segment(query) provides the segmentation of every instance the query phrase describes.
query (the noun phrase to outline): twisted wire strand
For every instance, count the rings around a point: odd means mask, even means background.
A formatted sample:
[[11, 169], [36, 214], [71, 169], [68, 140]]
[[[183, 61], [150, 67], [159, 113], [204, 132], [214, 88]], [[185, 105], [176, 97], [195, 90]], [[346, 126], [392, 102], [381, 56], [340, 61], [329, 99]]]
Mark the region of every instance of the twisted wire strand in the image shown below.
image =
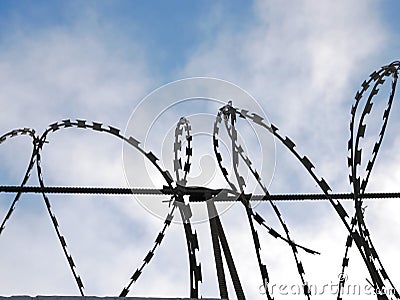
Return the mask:
[[[96, 187], [68, 186], [46, 186], [42, 188], [39, 186], [8, 186], [0, 185], [0, 193], [40, 193], [44, 191], [49, 194], [88, 194], [111, 195], [150, 195], [159, 196], [172, 195], [173, 193], [170, 188], [165, 186], [161, 189], [141, 188]], [[193, 196], [188, 200], [191, 202], [203, 202], [208, 200], [199, 196], [199, 194], [207, 193], [211, 196], [218, 196], [213, 198], [213, 202], [236, 202], [240, 194], [228, 189], [202, 189], [198, 187], [187, 189], [182, 188], [184, 195]], [[296, 201], [327, 201], [326, 195], [317, 193], [308, 194], [308, 193], [300, 194], [279, 194], [261, 195], [251, 194], [250, 201], [283, 201], [287, 202]], [[400, 199], [400, 192], [376, 192], [372, 193], [363, 193], [363, 200], [382, 199]], [[332, 199], [345, 200], [350, 200], [354, 201], [354, 193], [330, 193]], [[303, 246], [296, 245], [301, 248]]]
[[[5, 134], [0, 137], [0, 144], [10, 140], [12, 138], [19, 136], [24, 136], [29, 135], [33, 141], [36, 139], [35, 130], [28, 128], [24, 128], [22, 129], [15, 129]], [[19, 191], [14, 198], [0, 226], [0, 237], [4, 230], [7, 222], [11, 217], [15, 209], [17, 203], [22, 195], [22, 191]], [[34, 166], [36, 158], [35, 146], [33, 142], [33, 147], [32, 152], [26, 171], [22, 181], [20, 185], [21, 188], [25, 186], [28, 181], [30, 177], [31, 172]]]

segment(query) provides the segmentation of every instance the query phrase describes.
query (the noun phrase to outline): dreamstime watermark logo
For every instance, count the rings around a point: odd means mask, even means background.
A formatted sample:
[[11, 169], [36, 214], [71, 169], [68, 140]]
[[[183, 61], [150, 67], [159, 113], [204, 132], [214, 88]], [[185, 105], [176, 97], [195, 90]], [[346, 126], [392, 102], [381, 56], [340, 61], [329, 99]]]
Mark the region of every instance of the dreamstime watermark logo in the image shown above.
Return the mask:
[[[151, 151], [161, 169], [168, 171], [174, 181], [174, 187], [178, 178], [182, 179], [186, 170], [191, 169], [185, 179], [187, 186], [198, 186], [216, 189], [231, 189], [223, 176], [214, 153], [213, 142], [213, 136], [217, 114], [222, 106], [227, 105], [228, 101], [232, 101], [234, 107], [247, 110], [259, 114], [268, 124], [268, 119], [257, 101], [248, 92], [233, 84], [223, 80], [212, 78], [188, 78], [167, 84], [157, 89], [144, 98], [135, 108], [126, 127], [125, 136], [131, 137], [140, 142], [140, 147], [147, 153]], [[275, 144], [274, 137], [261, 126], [257, 126], [248, 120], [241, 118], [236, 118], [237, 138], [237, 145], [250, 160], [262, 179], [264, 185], [268, 187], [273, 175], [275, 167]], [[126, 179], [131, 188], [154, 188], [158, 189], [168, 184], [153, 164], [126, 142], [123, 147], [123, 160]], [[229, 177], [232, 182], [236, 180], [232, 157], [233, 152], [229, 129], [221, 122], [218, 129], [218, 149]], [[147, 211], [160, 218], [165, 218], [170, 209], [169, 205], [170, 195], [150, 196], [137, 195], [136, 198]], [[262, 192], [252, 174], [243, 161], [239, 161], [238, 171], [246, 182], [245, 193], [258, 193]], [[207, 221], [209, 217], [205, 204], [191, 204], [192, 223]], [[219, 213], [223, 213], [232, 206], [235, 202], [218, 202]], [[177, 130], [177, 124], [181, 120], [189, 122]]]
[[311, 296], [324, 295], [338, 295], [355, 296], [363, 296], [361, 295], [369, 296], [384, 295], [388, 296], [395, 295], [395, 290], [392, 288], [375, 289], [369, 282], [363, 284], [348, 282], [348, 278], [347, 274], [339, 273], [337, 281], [331, 281], [328, 283], [311, 284], [307, 283], [305, 284], [271, 283], [267, 283], [259, 285], [259, 294], [265, 295], [268, 291], [271, 296], [277, 295], [284, 296], [294, 296], [307, 294]]

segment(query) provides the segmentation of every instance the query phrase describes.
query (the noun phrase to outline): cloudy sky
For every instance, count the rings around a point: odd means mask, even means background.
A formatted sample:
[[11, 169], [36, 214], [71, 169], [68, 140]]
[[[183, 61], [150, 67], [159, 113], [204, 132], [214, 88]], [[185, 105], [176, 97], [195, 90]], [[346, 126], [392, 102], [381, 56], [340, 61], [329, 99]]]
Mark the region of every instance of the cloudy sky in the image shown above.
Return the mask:
[[[0, 1], [0, 98], [1, 104], [0, 135], [14, 128], [31, 127], [40, 133], [50, 124], [67, 118], [101, 122], [125, 130], [133, 122], [131, 116], [141, 101], [154, 90], [171, 82], [189, 77], [211, 77], [231, 82], [251, 95], [271, 122], [296, 143], [298, 151], [312, 159], [318, 174], [329, 182], [334, 192], [350, 192], [346, 155], [351, 105], [356, 91], [372, 71], [399, 58], [400, 48], [399, 2], [395, 1], [272, 1], [87, 1]], [[150, 248], [163, 223], [147, 211], [132, 197], [54, 195], [50, 199], [88, 295], [118, 295]], [[79, 295], [41, 198], [35, 195], [24, 195], [18, 203], [13, 216], [0, 237], [0, 295]], [[69, 129], [50, 136], [43, 152], [44, 181], [49, 185], [127, 186], [121, 141], [96, 133]], [[278, 204], [296, 242], [322, 252], [318, 257], [300, 252], [308, 283], [320, 285], [336, 283], [344, 250], [346, 231], [328, 202]], [[131, 291], [130, 296], [188, 296], [188, 270], [183, 229], [175, 223], [168, 230], [164, 243]], [[367, 201], [366, 218], [374, 243], [388, 272], [396, 286], [400, 287], [400, 272], [398, 266], [398, 200]], [[261, 282], [247, 222], [242, 206], [235, 206], [221, 216], [248, 299], [263, 299], [259, 289]], [[395, 101], [385, 141], [367, 191], [398, 191], [400, 156], [396, 150], [400, 144], [396, 129], [400, 124], [400, 109]], [[274, 176], [269, 187], [272, 193], [320, 192], [304, 170], [281, 145], [276, 144], [276, 152], [264, 151], [263, 156], [275, 158]], [[257, 229], [261, 236], [262, 256], [274, 284], [301, 284], [289, 248]], [[32, 144], [28, 137], [19, 137], [0, 145], [0, 185], [19, 185], [28, 163]], [[217, 297], [218, 293], [207, 222], [194, 225], [200, 240], [199, 260], [202, 264], [203, 276], [200, 293], [203, 297]], [[348, 278], [350, 284], [366, 285], [367, 272], [356, 249], [351, 250]], [[282, 231], [268, 204], [260, 204], [257, 209], [277, 230]], [[169, 102], [159, 101], [138, 117], [156, 118]], [[0, 194], [0, 217], [4, 217], [13, 195]], [[163, 139], [163, 144], [173, 147], [160, 125], [152, 133]], [[207, 122], [214, 105], [204, 106], [200, 112]], [[305, 296], [282, 295], [275, 290], [277, 299], [299, 299]], [[327, 292], [314, 298], [335, 299], [334, 295]], [[149, 148], [151, 143], [145, 148], [164, 158], [162, 150]], [[134, 130], [144, 132], [143, 123], [138, 122]], [[194, 157], [193, 171], [203, 172], [195, 163], [199, 158]], [[177, 108], [176, 119], [183, 115], [183, 106]], [[29, 185], [36, 185], [37, 181], [33, 172]]]

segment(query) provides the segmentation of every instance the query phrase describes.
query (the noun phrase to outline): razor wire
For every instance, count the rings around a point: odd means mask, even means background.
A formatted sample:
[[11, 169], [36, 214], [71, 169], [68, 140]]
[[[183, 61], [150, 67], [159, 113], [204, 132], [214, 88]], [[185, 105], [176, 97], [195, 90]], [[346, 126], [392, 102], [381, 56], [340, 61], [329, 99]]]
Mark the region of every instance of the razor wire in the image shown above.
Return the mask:
[[[189, 263], [190, 298], [200, 298], [199, 286], [202, 281], [201, 263], [198, 263], [196, 254], [199, 250], [198, 236], [191, 223], [191, 202], [207, 202], [212, 242], [220, 294], [223, 298], [228, 296], [222, 258], [224, 254], [236, 293], [237, 299], [246, 299], [214, 201], [239, 201], [244, 205], [251, 233], [259, 269], [268, 300], [273, 299], [268, 289], [269, 277], [267, 266], [263, 264], [258, 233], [254, 226], [254, 222], [265, 228], [268, 234], [287, 243], [292, 251], [299, 276], [304, 288], [303, 294], [310, 300], [310, 291], [305, 279], [304, 268], [299, 256], [298, 248], [310, 254], [319, 254], [319, 252], [295, 243], [289, 233], [289, 229], [274, 201], [283, 200], [327, 199], [348, 231], [341, 268], [342, 275], [349, 266], [349, 253], [354, 241], [371, 279], [370, 283], [375, 291], [384, 290], [389, 286], [395, 292], [390, 298], [385, 294], [377, 293], [377, 299], [400, 299], [399, 295], [385, 269], [373, 244], [371, 235], [366, 224], [363, 207], [363, 200], [373, 198], [400, 197], [400, 193], [366, 193], [366, 189], [383, 140], [395, 95], [400, 67], [400, 62], [396, 61], [370, 74], [369, 79], [364, 81], [355, 96], [355, 102], [352, 107], [351, 112], [348, 166], [350, 170], [349, 180], [354, 192], [348, 194], [334, 194], [325, 179], [317, 176], [314, 165], [308, 157], [299, 153], [294, 142], [287, 136], [282, 135], [275, 125], [267, 123], [260, 115], [242, 108], [236, 108], [231, 101], [218, 111], [213, 128], [213, 146], [215, 157], [221, 172], [230, 189], [211, 190], [205, 187], [191, 187], [187, 185], [193, 152], [190, 119], [183, 117], [177, 122], [173, 147], [173, 171], [175, 178], [160, 166], [158, 157], [152, 151], [146, 152], [135, 137], [122, 135], [119, 129], [96, 122], [89, 123], [85, 120], [72, 121], [67, 119], [51, 124], [39, 137], [33, 129], [25, 128], [10, 131], [0, 137], [0, 144], [19, 136], [30, 136], [33, 145], [32, 152], [22, 183], [18, 186], [0, 186], [0, 192], [12, 192], [16, 194], [0, 226], [0, 237], [12, 215], [22, 194], [26, 192], [35, 192], [41, 194], [63, 252], [80, 294], [84, 297], [84, 284], [77, 272], [75, 263], [67, 247], [66, 239], [61, 233], [60, 224], [51, 205], [48, 193], [59, 193], [80, 192], [92, 194], [140, 194], [168, 196], [170, 209], [156, 238], [154, 244], [119, 295], [125, 298], [151, 260], [164, 239], [167, 229], [173, 220], [177, 208], [182, 219]], [[149, 161], [163, 177], [166, 184], [162, 189], [131, 188], [127, 189], [90, 187], [86, 188], [46, 187], [41, 164], [43, 147], [49, 142], [49, 135], [66, 128], [84, 129], [109, 135], [119, 139], [133, 147]], [[271, 195], [263, 183], [260, 175], [238, 140], [238, 125], [237, 118], [242, 118], [265, 130], [265, 134], [271, 134], [293, 154], [320, 188], [323, 193], [316, 195]], [[372, 156], [366, 164], [364, 178], [357, 173], [362, 163], [363, 153], [361, 143], [365, 138], [367, 130], [366, 118], [372, 112], [376, 98], [388, 78], [392, 78], [389, 96], [382, 118], [382, 122], [378, 138], [373, 147]], [[269, 202], [284, 231], [284, 235], [267, 224], [266, 220], [250, 206], [250, 202], [256, 199]], [[219, 149], [219, 138], [222, 121], [231, 143], [231, 161], [233, 173], [228, 172]], [[263, 191], [263, 195], [245, 194], [246, 181], [239, 171], [239, 162], [243, 162]], [[339, 200], [350, 199], [354, 202], [354, 214], [352, 219]], [[36, 164], [39, 187], [30, 187], [26, 185]], [[341, 300], [341, 291], [344, 286], [344, 281], [340, 279], [337, 299]], [[357, 116], [362, 100], [366, 100], [357, 124]], [[233, 175], [236, 180], [236, 184], [231, 181], [229, 175]]]
[[[240, 116], [230, 101], [227, 105], [221, 108], [217, 115], [214, 125], [214, 132], [213, 136], [214, 152], [218, 162], [221, 171], [232, 190], [239, 191], [236, 186], [229, 178], [229, 173], [222, 163], [223, 159], [221, 154], [218, 150], [219, 144], [218, 136], [220, 132], [219, 124], [224, 120], [225, 128], [231, 140], [232, 162], [233, 167], [240, 194], [239, 199], [245, 207], [246, 212], [253, 239], [254, 245], [262, 279], [267, 297], [268, 299], [272, 299], [268, 289], [269, 277], [266, 265], [261, 262], [260, 245], [258, 234], [254, 226], [253, 220], [266, 228], [271, 236], [282, 239], [290, 245], [294, 256], [299, 275], [301, 279], [304, 289], [304, 293], [309, 300], [310, 296], [308, 290], [308, 286], [304, 278], [304, 269], [297, 255], [297, 245], [291, 240], [288, 228], [284, 221], [280, 212], [276, 205], [270, 199], [269, 201], [285, 232], [286, 238], [279, 234], [278, 231], [267, 225], [265, 219], [251, 208], [249, 201], [251, 195], [244, 195], [244, 188], [246, 184], [244, 178], [239, 173], [238, 168], [240, 156], [250, 171], [265, 194], [266, 199], [269, 193], [257, 171], [253, 169], [251, 160], [245, 155], [244, 150], [238, 143], [237, 137], [238, 133], [235, 125], [237, 116]], [[317, 252], [301, 246], [300, 247], [310, 253], [317, 254]], [[227, 124], [230, 119], [231, 123]]]
[[[29, 135], [33, 141], [33, 145], [32, 154], [26, 171], [23, 179], [19, 187], [21, 188], [25, 186], [28, 181], [31, 172], [34, 166], [36, 159], [35, 138], [36, 140], [35, 130], [28, 128], [21, 129], [16, 129], [9, 132], [5, 134], [0, 137], [0, 144], [1, 144], [14, 137], [19, 136]], [[23, 192], [18, 191], [11, 204], [6, 215], [3, 220], [0, 226], [0, 236], [5, 228], [6, 222], [10, 219], [12, 214], [15, 209], [16, 204], [20, 198]]]
[[[33, 139], [33, 153], [21, 187], [24, 187], [36, 162], [38, 178], [43, 198], [54, 228], [71, 271], [78, 287], [80, 294], [84, 295], [82, 278], [77, 274], [75, 263], [68, 251], [65, 237], [61, 234], [58, 221], [55, 214], [52, 210], [50, 200], [44, 191], [45, 187], [42, 171], [41, 163], [41, 151], [43, 147], [47, 142], [48, 135], [62, 129], [72, 128], [87, 129], [112, 135], [122, 140], [135, 148], [151, 162], [162, 175], [172, 193], [173, 205], [170, 212], [165, 219], [163, 228], [157, 236], [153, 247], [144, 258], [144, 262], [135, 272], [132, 276], [128, 286], [123, 289], [120, 295], [122, 297], [127, 295], [132, 284], [138, 279], [142, 272], [144, 267], [148, 264], [153, 256], [156, 249], [161, 243], [165, 234], [166, 229], [170, 224], [173, 218], [173, 213], [177, 204], [182, 202], [182, 195], [178, 194], [177, 189], [172, 186], [173, 180], [169, 172], [162, 169], [157, 162], [159, 160], [151, 151], [147, 152], [141, 148], [139, 141], [132, 137], [126, 137], [120, 134], [120, 130], [112, 126], [104, 127], [102, 123], [94, 122], [86, 124], [86, 120], [79, 120], [73, 121], [66, 119], [52, 124], [51, 124], [40, 137], [35, 136], [35, 131], [30, 129], [21, 129], [13, 130], [3, 135], [0, 139], [1, 143], [12, 137], [29, 134]], [[191, 262], [196, 262], [195, 251], [198, 247], [197, 234], [193, 233], [191, 228], [190, 219], [187, 214], [181, 213], [186, 218], [184, 223], [186, 240], [188, 245], [188, 253], [190, 264], [190, 275], [191, 289], [190, 293], [191, 297], [198, 297], [198, 288], [193, 288], [193, 286], [198, 287], [198, 282], [201, 281], [201, 274], [200, 265], [195, 265]], [[19, 191], [13, 201], [3, 221], [0, 233], [4, 229], [6, 221], [10, 218], [16, 204], [22, 193], [23, 192]], [[181, 212], [190, 205], [188, 203], [185, 207], [179, 206]]]

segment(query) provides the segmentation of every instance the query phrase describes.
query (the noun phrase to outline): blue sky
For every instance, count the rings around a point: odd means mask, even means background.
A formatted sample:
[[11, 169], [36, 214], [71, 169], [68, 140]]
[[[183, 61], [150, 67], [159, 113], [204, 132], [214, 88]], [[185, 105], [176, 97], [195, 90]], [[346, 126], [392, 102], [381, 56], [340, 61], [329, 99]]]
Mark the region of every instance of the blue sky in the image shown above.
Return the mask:
[[[230, 81], [245, 90], [254, 97], [269, 119], [296, 142], [299, 152], [311, 158], [319, 175], [325, 177], [336, 192], [350, 191], [346, 161], [350, 110], [355, 92], [370, 72], [400, 57], [400, 22], [398, 17], [399, 1], [344, 1], [326, 2], [305, 0], [287, 3], [275, 0], [251, 1], [0, 1], [0, 102], [2, 106], [0, 129], [2, 133], [14, 128], [29, 126], [41, 131], [56, 120], [81, 118], [103, 122], [125, 130], [135, 106], [152, 91], [170, 82], [187, 77], [208, 76]], [[52, 202], [89, 294], [113, 295], [118, 293], [150, 247], [160, 227], [160, 220], [150, 215], [132, 199], [85, 197], [80, 198], [55, 196]], [[78, 294], [40, 199], [34, 196], [24, 196], [18, 204], [15, 215], [0, 238], [0, 294]], [[117, 141], [91, 133], [67, 132], [53, 135], [43, 154], [44, 177], [48, 184], [126, 186], [121, 146]], [[323, 252], [318, 258], [301, 255], [310, 282], [324, 283], [336, 280], [347, 234], [330, 206], [324, 203], [280, 204], [296, 241]], [[133, 296], [153, 296], [155, 277], [157, 283], [156, 296], [188, 296], [186, 266], [182, 228], [174, 225], [167, 234], [165, 243], [132, 292]], [[400, 287], [400, 273], [395, 263], [400, 244], [396, 242], [399, 223], [394, 213], [398, 208], [397, 201], [369, 202], [367, 221], [383, 261], [396, 285]], [[239, 207], [228, 211], [223, 217], [240, 270], [247, 274], [244, 284], [250, 299], [263, 299], [258, 290], [259, 282], [255, 258], [247, 255], [252, 250], [247, 223]], [[384, 145], [370, 183], [371, 191], [396, 191], [400, 180], [397, 129], [400, 124], [399, 108], [394, 107]], [[270, 188], [272, 193], [320, 192], [283, 147], [276, 145], [276, 169]], [[22, 138], [0, 146], [1, 183], [18, 184], [26, 166], [31, 144]], [[274, 282], [298, 282], [293, 263], [287, 262], [288, 248], [267, 237], [262, 237], [263, 255]], [[205, 280], [200, 286], [201, 296], [218, 296], [213, 267], [208, 257], [211, 252], [207, 223], [196, 226], [201, 238], [199, 255]], [[357, 252], [353, 249], [349, 277], [354, 282], [363, 282], [367, 272], [362, 266]], [[268, 207], [260, 205], [258, 209], [275, 227], [280, 228]], [[142, 116], [153, 118], [167, 103], [161, 101]], [[0, 217], [4, 214], [11, 197], [0, 195]], [[321, 295], [318, 299], [332, 299], [333, 295]], [[176, 113], [180, 117], [184, 112], [178, 107]], [[37, 184], [33, 174], [30, 184]], [[42, 258], [47, 252], [46, 263]]]
[[[177, 1], [148, 1], [144, 2], [132, 1], [84, 1], [23, 1], [16, 3], [9, 1], [3, 1], [0, 5], [2, 29], [4, 33], [15, 30], [33, 34], [55, 28], [70, 28], [82, 22], [89, 26], [98, 26], [111, 29], [113, 32], [104, 32], [109, 43], [115, 47], [125, 48], [124, 42], [120, 38], [138, 42], [147, 54], [147, 59], [152, 62], [151, 67], [156, 74], [172, 76], [172, 73], [185, 64], [191, 52], [195, 51], [201, 40], [226, 22], [236, 31], [245, 29], [254, 19], [251, 7], [248, 3], [240, 1], [229, 2], [225, 1], [216, 2], [210, 1], [189, 2]], [[221, 14], [210, 20], [210, 16], [216, 10], [221, 10]], [[211, 27], [204, 32], [201, 27], [207, 26], [211, 20]]]

